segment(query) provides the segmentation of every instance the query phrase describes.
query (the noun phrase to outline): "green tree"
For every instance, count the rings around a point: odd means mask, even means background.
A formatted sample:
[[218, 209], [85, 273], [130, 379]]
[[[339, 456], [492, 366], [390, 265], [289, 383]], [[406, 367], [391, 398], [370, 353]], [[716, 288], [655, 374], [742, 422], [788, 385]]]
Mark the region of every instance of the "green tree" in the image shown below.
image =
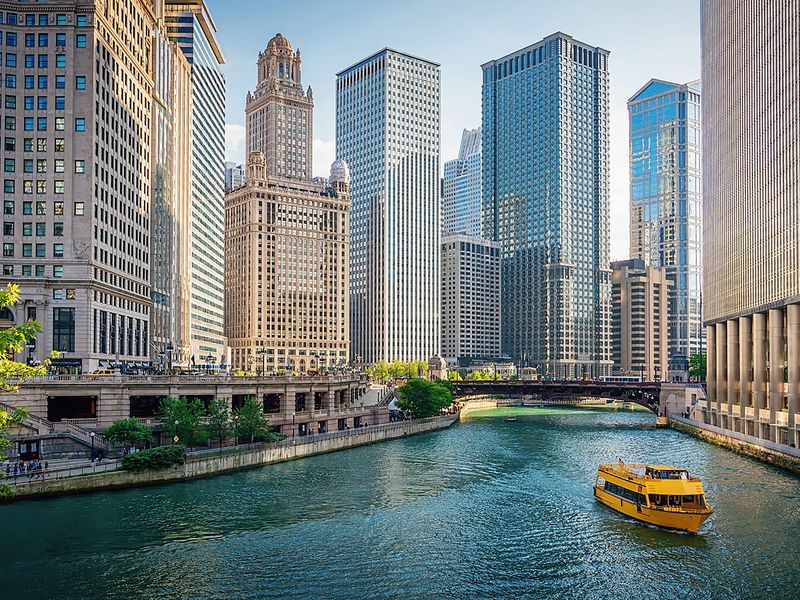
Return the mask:
[[202, 441], [204, 432], [199, 421], [205, 412], [202, 402], [197, 399], [188, 400], [184, 398], [167, 397], [162, 400], [156, 417], [170, 436], [177, 435], [180, 441], [191, 445]]
[[453, 370], [448, 372], [448, 380], [451, 381], [463, 381], [463, 378], [460, 373], [456, 370]]
[[[41, 326], [37, 321], [29, 320], [20, 325], [0, 331], [0, 389], [7, 391], [17, 391], [20, 382], [33, 377], [45, 376], [49, 360], [39, 366], [32, 366], [12, 360], [14, 353], [22, 352], [27, 343], [35, 339], [37, 334], [41, 332]], [[17, 304], [19, 297], [19, 286], [15, 284], [8, 284], [5, 289], [0, 289], [0, 308], [10, 308]]]
[[115, 421], [104, 433], [105, 439], [112, 443], [123, 443], [127, 446], [131, 445], [152, 443], [153, 439], [152, 432], [135, 418], [128, 418]]
[[707, 365], [706, 355], [704, 354], [695, 353], [690, 356], [689, 361], [689, 373], [690, 377], [705, 381]]
[[397, 404], [400, 410], [409, 412], [415, 418], [424, 418], [438, 415], [441, 411], [450, 406], [453, 402], [452, 384], [443, 381], [431, 382], [421, 379], [410, 379], [399, 389], [400, 399]]
[[263, 405], [253, 398], [248, 397], [245, 401], [242, 407], [234, 411], [234, 421], [236, 425], [237, 434], [242, 437], [249, 438], [251, 444], [256, 440], [267, 439], [269, 432], [268, 421], [263, 412]]
[[208, 419], [207, 426], [209, 433], [217, 438], [221, 449], [225, 439], [230, 438], [231, 428], [231, 414], [229, 410], [227, 401], [223, 399], [215, 399], [208, 405]]
[[13, 428], [23, 422], [28, 414], [26, 410], [22, 409], [17, 409], [12, 414], [0, 409], [0, 462], [6, 459], [6, 453], [11, 443], [10, 434]]
[[467, 377], [467, 381], [486, 381], [492, 379], [491, 373], [487, 370], [477, 370], [469, 373]]
[[384, 360], [380, 360], [377, 364], [367, 367], [366, 370], [367, 374], [375, 381], [384, 381], [389, 379], [389, 374], [388, 363]]

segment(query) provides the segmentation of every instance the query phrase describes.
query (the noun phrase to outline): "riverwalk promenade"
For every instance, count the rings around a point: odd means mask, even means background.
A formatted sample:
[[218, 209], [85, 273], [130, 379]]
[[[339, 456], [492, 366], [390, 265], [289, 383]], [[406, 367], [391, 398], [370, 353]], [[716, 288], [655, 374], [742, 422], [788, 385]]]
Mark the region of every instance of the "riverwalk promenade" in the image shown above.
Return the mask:
[[185, 464], [158, 470], [130, 471], [121, 468], [121, 460], [106, 460], [98, 463], [47, 469], [36, 477], [20, 476], [0, 482], [9, 486], [14, 494], [2, 499], [9, 500], [83, 493], [95, 491], [161, 484], [178, 481], [183, 481], [326, 453], [408, 436], [449, 427], [459, 419], [458, 413], [429, 418], [397, 422], [317, 435], [288, 438], [276, 443], [244, 445], [220, 449], [205, 449], [188, 452]]

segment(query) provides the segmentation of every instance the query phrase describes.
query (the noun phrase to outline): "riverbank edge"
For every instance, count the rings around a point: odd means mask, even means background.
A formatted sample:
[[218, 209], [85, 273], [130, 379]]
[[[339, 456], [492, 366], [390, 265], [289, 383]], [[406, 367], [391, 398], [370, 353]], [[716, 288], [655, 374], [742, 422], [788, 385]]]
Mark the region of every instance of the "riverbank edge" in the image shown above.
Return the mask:
[[685, 433], [701, 440], [726, 449], [800, 475], [800, 458], [775, 450], [770, 449], [758, 444], [735, 438], [718, 431], [703, 428], [710, 427], [696, 422], [690, 423], [686, 420], [670, 417], [670, 422], [673, 429], [680, 432]]
[[333, 452], [448, 428], [459, 421], [460, 414], [377, 426], [372, 430], [324, 439], [303, 440], [299, 443], [285, 443], [237, 452], [232, 452], [189, 458], [185, 464], [160, 470], [136, 472], [124, 470], [117, 470], [68, 478], [37, 482], [17, 488], [13, 496], [0, 497], [0, 503], [17, 501], [150, 486], [194, 480]]

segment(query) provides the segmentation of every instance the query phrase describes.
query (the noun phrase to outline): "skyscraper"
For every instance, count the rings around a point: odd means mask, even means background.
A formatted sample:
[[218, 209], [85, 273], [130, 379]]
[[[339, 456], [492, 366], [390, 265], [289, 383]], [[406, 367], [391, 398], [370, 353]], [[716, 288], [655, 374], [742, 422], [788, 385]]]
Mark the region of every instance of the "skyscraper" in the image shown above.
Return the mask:
[[560, 32], [532, 45], [483, 65], [482, 130], [483, 192], [483, 236], [501, 243], [502, 271], [502, 339], [505, 352], [549, 377], [564, 378], [607, 374], [611, 368], [609, 326], [610, 290], [609, 249], [609, 218], [608, 51], [579, 42]]
[[612, 359], [618, 375], [639, 376], [647, 380], [666, 379], [668, 367], [667, 337], [669, 317], [669, 289], [672, 285], [664, 270], [647, 264], [640, 258], [612, 262], [611, 325]]
[[270, 40], [265, 51], [260, 53], [258, 59], [258, 81], [255, 91], [248, 93], [246, 107], [246, 144], [248, 156], [254, 152], [263, 152], [266, 162], [266, 176], [309, 181], [311, 177], [312, 161], [313, 101], [311, 86], [304, 92], [301, 80], [301, 59], [299, 49], [294, 51], [289, 41], [279, 33]]
[[439, 171], [440, 149], [440, 73], [439, 64], [387, 48], [370, 56], [337, 74], [336, 156], [347, 161], [351, 170], [351, 317], [352, 359], [372, 363], [382, 359], [428, 359], [440, 351], [439, 297], [440, 293], [440, 186]]
[[227, 193], [245, 184], [245, 169], [244, 165], [233, 162], [226, 161], [224, 174], [225, 180], [225, 192]]
[[800, 42], [798, 0], [753, 3], [745, 0], [704, 0], [702, 4], [703, 126], [703, 242], [704, 248], [703, 313], [708, 345], [708, 408], [705, 421], [723, 428], [782, 444], [800, 445], [798, 418], [800, 395], [800, 191], [800, 165], [796, 158], [800, 150], [800, 78], [791, 49]]
[[26, 4], [3, 2], [4, 66], [3, 112], [4, 136], [2, 281], [20, 283], [21, 303], [0, 312], [0, 327], [35, 319], [43, 325], [42, 334], [16, 359], [24, 361], [43, 361], [53, 349], [62, 353], [52, 366], [62, 372], [84, 373], [111, 362], [149, 363], [151, 311], [151, 238], [155, 233], [151, 221], [153, 149], [153, 31], [159, 25], [153, 2], [136, 0], [127, 3], [73, 2]]
[[442, 189], [442, 236], [458, 234], [481, 237], [481, 129], [463, 130], [458, 158], [444, 163], [444, 173]]
[[649, 266], [664, 267], [667, 277], [673, 281], [670, 293], [669, 353], [688, 356], [705, 351], [701, 321], [701, 240], [702, 222], [701, 205], [700, 83], [696, 82], [683, 85], [652, 79], [628, 101], [630, 132], [630, 251], [632, 257], [642, 259]]
[[204, 0], [166, 0], [166, 20], [169, 37], [180, 46], [191, 66], [192, 93], [191, 106], [191, 123], [192, 171], [190, 293], [191, 362], [196, 366], [218, 366], [226, 361], [226, 345], [224, 335], [224, 141], [225, 83], [221, 70], [224, 58], [215, 36], [216, 29]]
[[475, 360], [497, 360], [501, 353], [501, 321], [499, 308], [500, 300], [500, 249], [498, 243], [463, 235], [442, 237], [442, 286], [441, 297], [442, 347], [441, 353], [450, 365], [468, 366]]
[[[312, 182], [309, 165], [300, 169], [299, 157], [309, 157], [313, 137], [311, 104], [303, 118], [290, 112], [279, 96], [272, 97], [247, 95], [247, 139], [256, 139], [271, 152], [269, 159], [260, 149], [249, 154], [246, 183], [226, 195], [226, 331], [231, 350], [231, 366], [237, 370], [267, 372], [283, 369], [304, 372], [346, 365], [349, 352], [349, 339], [350, 175], [346, 162], [339, 160], [332, 165], [330, 177], [322, 183]], [[266, 53], [259, 54], [259, 88], [272, 94], [284, 84], [288, 69], [275, 68], [276, 48], [292, 49], [288, 41], [278, 33], [268, 44]], [[264, 128], [266, 110], [280, 125]]]

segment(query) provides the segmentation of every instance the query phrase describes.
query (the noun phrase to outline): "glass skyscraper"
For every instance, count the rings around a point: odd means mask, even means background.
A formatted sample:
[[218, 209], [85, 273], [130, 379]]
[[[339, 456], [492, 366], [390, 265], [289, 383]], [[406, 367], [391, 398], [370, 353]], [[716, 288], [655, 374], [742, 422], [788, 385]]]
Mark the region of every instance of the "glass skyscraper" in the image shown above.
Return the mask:
[[480, 237], [481, 233], [481, 129], [463, 130], [458, 158], [445, 162], [442, 190], [442, 236], [458, 234]]
[[190, 310], [191, 349], [194, 366], [227, 363], [224, 333], [224, 141], [225, 83], [221, 69], [224, 59], [215, 37], [215, 27], [203, 0], [176, 0], [167, 3], [166, 21], [170, 38], [180, 46], [191, 65], [192, 89], [192, 177]]
[[523, 364], [537, 367], [544, 377], [567, 378], [610, 373], [609, 166], [609, 126], [608, 51], [579, 42], [562, 33], [555, 33], [539, 42], [483, 65], [482, 130], [483, 190], [483, 236], [501, 243], [502, 337], [504, 351]]
[[439, 305], [440, 301], [440, 71], [437, 63], [385, 48], [337, 74], [336, 157], [347, 161], [351, 171], [351, 350], [352, 360], [372, 363], [381, 360], [428, 359], [440, 351]]
[[687, 357], [704, 351], [701, 305], [702, 204], [701, 200], [700, 81], [683, 85], [652, 79], [628, 101], [630, 132], [630, 257], [641, 259], [649, 266], [664, 268], [674, 285], [670, 287], [668, 349], [670, 356], [680, 353]]

